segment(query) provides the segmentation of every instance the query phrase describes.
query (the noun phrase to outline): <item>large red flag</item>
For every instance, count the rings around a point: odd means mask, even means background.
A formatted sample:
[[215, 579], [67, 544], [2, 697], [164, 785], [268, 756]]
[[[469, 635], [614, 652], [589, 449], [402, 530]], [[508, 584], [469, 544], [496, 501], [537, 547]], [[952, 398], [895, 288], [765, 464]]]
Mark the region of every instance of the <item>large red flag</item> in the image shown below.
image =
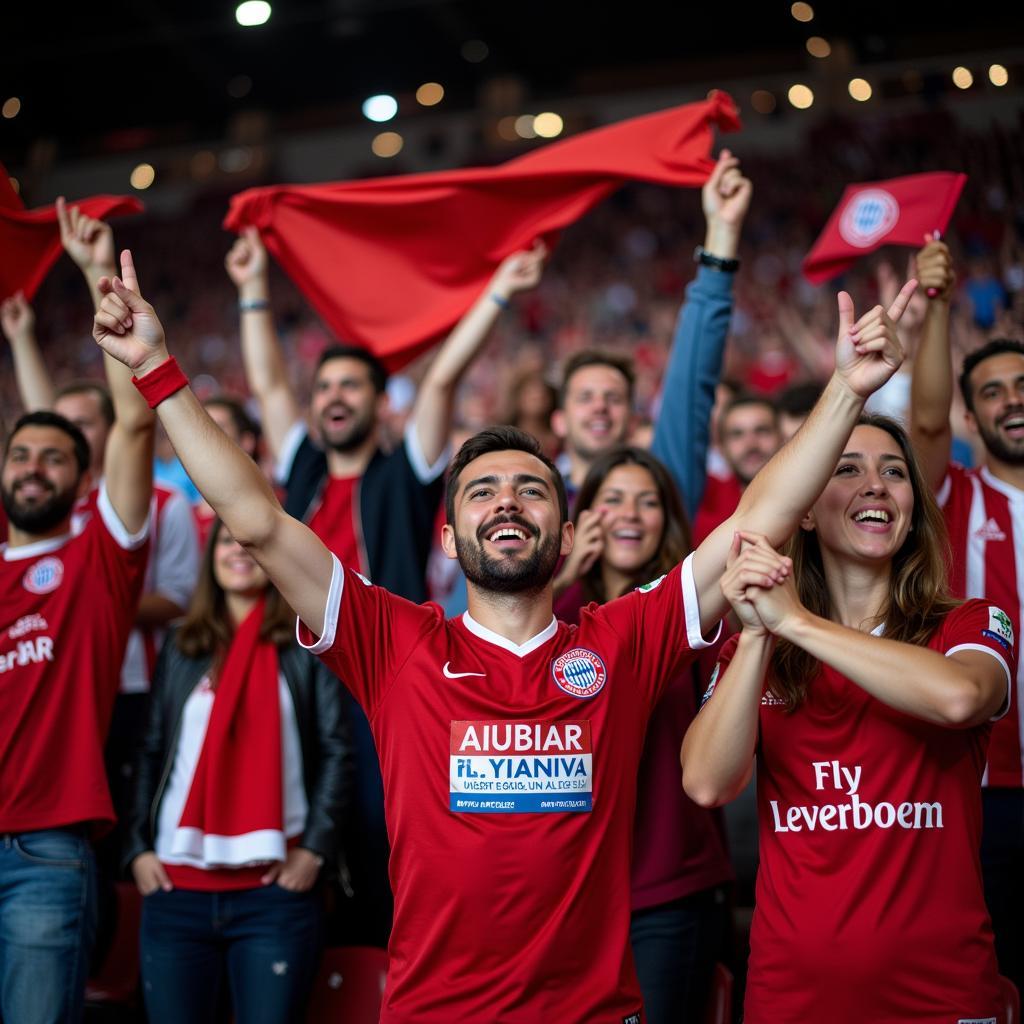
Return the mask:
[[[6, 298], [21, 290], [31, 299], [62, 251], [55, 207], [49, 206], [28, 210], [12, 187], [5, 168], [0, 163], [0, 299]], [[104, 219], [112, 215], [142, 211], [143, 206], [135, 197], [101, 195], [74, 201], [81, 211], [91, 218]]]
[[224, 226], [234, 231], [254, 224], [271, 252], [339, 338], [368, 347], [392, 369], [405, 364], [436, 341], [472, 305], [502, 258], [543, 236], [551, 244], [554, 235], [630, 179], [684, 186], [702, 185], [714, 165], [710, 155], [715, 125], [726, 131], [739, 129], [738, 117], [731, 97], [718, 91], [707, 100], [628, 120], [554, 143], [499, 166], [329, 184], [253, 188], [234, 197]]
[[921, 247], [926, 233], [945, 231], [967, 178], [966, 174], [950, 172], [930, 172], [881, 181], [847, 186], [837, 207], [803, 263], [803, 274], [812, 284], [820, 284], [842, 273], [860, 257], [889, 243]]

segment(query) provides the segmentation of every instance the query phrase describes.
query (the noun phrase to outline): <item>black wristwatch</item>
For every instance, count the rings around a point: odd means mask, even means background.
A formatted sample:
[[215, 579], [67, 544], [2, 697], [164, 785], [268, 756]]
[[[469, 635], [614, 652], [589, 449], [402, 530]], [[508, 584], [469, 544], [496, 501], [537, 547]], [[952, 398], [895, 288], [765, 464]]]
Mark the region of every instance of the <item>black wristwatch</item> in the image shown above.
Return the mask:
[[724, 258], [716, 256], [706, 251], [703, 246], [698, 245], [694, 252], [694, 259], [698, 264], [709, 267], [721, 272], [736, 272], [741, 264], [738, 258]]

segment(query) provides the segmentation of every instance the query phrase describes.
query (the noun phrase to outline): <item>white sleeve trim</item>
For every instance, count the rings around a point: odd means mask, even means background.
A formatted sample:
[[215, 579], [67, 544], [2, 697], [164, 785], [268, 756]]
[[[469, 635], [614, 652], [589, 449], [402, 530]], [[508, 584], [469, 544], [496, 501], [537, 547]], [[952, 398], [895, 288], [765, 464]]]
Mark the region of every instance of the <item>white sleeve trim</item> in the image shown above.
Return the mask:
[[100, 517], [107, 530], [122, 549], [131, 551], [140, 547], [148, 538], [150, 530], [150, 517], [147, 513], [145, 522], [137, 533], [131, 534], [121, 520], [111, 504], [107, 490], [105, 480], [100, 485], [97, 501], [97, 506]]
[[417, 434], [415, 420], [411, 419], [405, 430], [404, 443], [407, 456], [415, 474], [420, 483], [425, 485], [433, 482], [445, 471], [451, 456], [451, 444], [446, 444], [438, 458], [433, 464], [428, 464]]
[[691, 552], [682, 563], [680, 578], [688, 644], [690, 649], [696, 651], [706, 649], [716, 643], [722, 631], [722, 622], [719, 621], [711, 639], [705, 639], [701, 631], [699, 602], [693, 572], [693, 560], [695, 552]]
[[[303, 643], [299, 627], [299, 619], [296, 623], [296, 635], [299, 645], [313, 654], [319, 655], [330, 649], [335, 642], [340, 605], [344, 584], [344, 571], [338, 558], [332, 552], [332, 577], [328, 593], [324, 617], [318, 640], [311, 645]], [[318, 632], [311, 623], [304, 623], [314, 634]]]
[[944, 508], [950, 498], [952, 489], [952, 474], [947, 470], [940, 487], [935, 495], [936, 501], [940, 508]]
[[944, 652], [947, 657], [959, 651], [968, 650], [980, 651], [989, 655], [998, 661], [1007, 677], [1007, 696], [1000, 709], [990, 720], [994, 722], [1005, 716], [1010, 709], [1012, 698], [1012, 681], [1009, 666], [1003, 657], [995, 651], [988, 647], [980, 644], [966, 643], [955, 646]]
[[308, 427], [304, 421], [298, 420], [290, 428], [282, 444], [274, 470], [276, 479], [280, 483], [285, 483], [290, 475], [297, 452], [303, 441], [309, 435]]

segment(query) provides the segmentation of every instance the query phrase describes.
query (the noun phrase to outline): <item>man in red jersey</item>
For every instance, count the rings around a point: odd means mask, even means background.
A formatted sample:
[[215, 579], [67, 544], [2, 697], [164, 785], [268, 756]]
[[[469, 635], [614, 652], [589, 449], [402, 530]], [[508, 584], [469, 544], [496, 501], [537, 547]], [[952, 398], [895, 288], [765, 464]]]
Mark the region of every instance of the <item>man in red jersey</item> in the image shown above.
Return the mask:
[[[9, 540], [0, 553], [0, 1018], [26, 1024], [80, 1020], [86, 970], [96, 924], [95, 870], [87, 834], [114, 821], [104, 770], [103, 743], [117, 689], [120, 665], [142, 587], [146, 563], [154, 418], [135, 392], [123, 367], [107, 359], [117, 417], [107, 439], [106, 472], [91, 516], [73, 516], [75, 504], [89, 489], [89, 447], [81, 431], [62, 416], [45, 410], [27, 414], [17, 422], [7, 444], [0, 479], [0, 492], [9, 522]], [[105, 278], [98, 284], [103, 294], [126, 286]], [[133, 328], [143, 336], [152, 326], [142, 315]], [[129, 285], [136, 288], [129, 264], [122, 271]]]
[[[718, 585], [735, 529], [757, 530], [778, 542], [790, 534], [829, 476], [867, 396], [891, 376], [903, 358], [892, 319], [878, 306], [855, 325], [851, 299], [841, 294], [837, 371], [805, 428], [748, 487], [736, 515], [670, 574], [600, 608], [585, 610], [578, 628], [559, 623], [552, 614], [552, 579], [556, 562], [571, 550], [573, 536], [562, 477], [532, 438], [508, 427], [484, 431], [467, 441], [452, 464], [446, 495], [445, 552], [458, 559], [468, 581], [469, 612], [447, 622], [438, 607], [413, 605], [345, 568], [309, 529], [284, 513], [253, 463], [219, 435], [162, 342], [129, 330], [96, 333], [104, 350], [131, 366], [193, 480], [236, 538], [256, 557], [300, 617], [300, 638], [343, 678], [367, 713], [381, 757], [392, 858], [395, 916], [382, 1019], [387, 1024], [497, 1020], [513, 1023], [614, 1021], [640, 1024], [643, 1011], [628, 948], [630, 839], [638, 767], [648, 716], [666, 684], [706, 644], [725, 605]], [[898, 320], [914, 289], [911, 281], [889, 312]], [[153, 312], [138, 296], [129, 296], [124, 313]]]
[[[939, 240], [929, 240], [917, 256], [918, 269], [929, 295], [919, 351], [915, 360], [911, 397], [911, 431], [915, 447], [945, 514], [953, 555], [951, 585], [956, 597], [986, 597], [1009, 615], [1016, 636], [1022, 635], [1024, 605], [1024, 343], [1003, 339], [992, 340], [965, 358], [959, 382], [965, 407], [967, 427], [981, 439], [985, 453], [983, 466], [970, 470], [951, 462], [950, 408], [954, 391], [949, 334], [949, 312], [955, 281], [948, 248]], [[983, 785], [984, 823], [981, 852], [986, 898], [993, 923], [1000, 971], [1024, 989], [1024, 693], [1024, 664], [1018, 662], [1010, 709], [993, 727]]]

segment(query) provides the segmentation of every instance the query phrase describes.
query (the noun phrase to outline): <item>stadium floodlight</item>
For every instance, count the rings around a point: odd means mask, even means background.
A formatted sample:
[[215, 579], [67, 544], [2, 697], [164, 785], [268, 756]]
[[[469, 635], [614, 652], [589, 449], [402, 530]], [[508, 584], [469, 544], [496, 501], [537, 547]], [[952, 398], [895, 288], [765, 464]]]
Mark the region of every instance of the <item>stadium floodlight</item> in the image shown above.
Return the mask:
[[236, 19], [239, 25], [246, 27], [253, 27], [265, 24], [269, 20], [271, 13], [271, 5], [265, 0], [246, 0], [236, 7]]
[[386, 94], [373, 95], [365, 100], [362, 106], [362, 112], [367, 119], [378, 123], [388, 121], [396, 116], [398, 109], [398, 103], [394, 96]]

